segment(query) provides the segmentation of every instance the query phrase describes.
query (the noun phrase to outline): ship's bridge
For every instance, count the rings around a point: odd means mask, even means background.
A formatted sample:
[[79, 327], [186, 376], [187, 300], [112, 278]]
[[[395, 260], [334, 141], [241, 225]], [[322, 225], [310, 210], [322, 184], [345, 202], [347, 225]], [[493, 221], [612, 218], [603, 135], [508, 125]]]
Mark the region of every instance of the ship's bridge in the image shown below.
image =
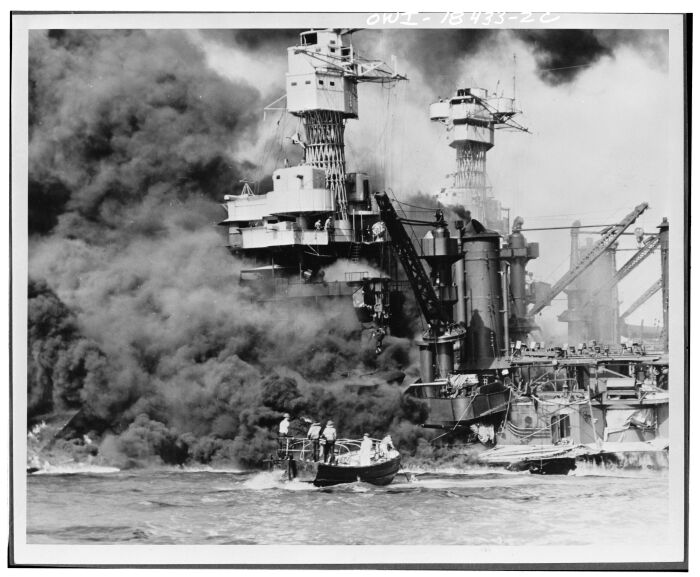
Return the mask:
[[303, 213], [329, 213], [335, 210], [334, 200], [331, 193], [325, 186], [325, 170], [309, 166], [297, 166], [275, 170], [273, 174], [273, 190], [263, 195], [244, 194], [225, 197], [227, 205], [228, 217], [224, 223], [239, 224], [261, 221], [267, 217], [289, 215], [297, 215]]
[[345, 36], [334, 30], [315, 30], [305, 32], [300, 35], [300, 45], [288, 48], [287, 99], [287, 110], [293, 114], [300, 114], [308, 111], [321, 110], [334, 111], [347, 118], [357, 118], [358, 106], [357, 102], [356, 69], [354, 62], [353, 47], [345, 41]]

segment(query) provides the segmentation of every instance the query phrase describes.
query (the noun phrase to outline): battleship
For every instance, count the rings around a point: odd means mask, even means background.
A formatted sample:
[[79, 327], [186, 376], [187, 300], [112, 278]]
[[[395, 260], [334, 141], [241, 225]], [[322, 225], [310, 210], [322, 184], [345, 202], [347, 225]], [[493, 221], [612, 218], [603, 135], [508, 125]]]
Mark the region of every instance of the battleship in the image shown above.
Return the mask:
[[[272, 175], [273, 190], [257, 195], [246, 183], [241, 194], [226, 196], [228, 250], [255, 265], [241, 271], [240, 283], [250, 285], [259, 300], [343, 298], [352, 302], [362, 322], [388, 328], [403, 293], [411, 289], [426, 329], [415, 342], [420, 358], [420, 378], [403, 392], [425, 404], [428, 416], [421, 426], [441, 430], [442, 443], [465, 441], [483, 446], [479, 462], [544, 474], [567, 473], [583, 460], [628, 465], [666, 466], [668, 449], [668, 222], [665, 217], [654, 233], [630, 228], [649, 207], [642, 202], [615, 223], [603, 225], [582, 245], [580, 220], [571, 224], [570, 268], [553, 284], [533, 280], [527, 264], [541, 255], [539, 243], [527, 241], [522, 217], [513, 219], [494, 194], [486, 173], [486, 154], [494, 145], [495, 129], [528, 130], [514, 119], [519, 113], [515, 100], [478, 87], [460, 86], [452, 97], [429, 104], [429, 119], [445, 127], [449, 146], [456, 151], [456, 168], [449, 183], [433, 195], [437, 208], [433, 220], [418, 220], [398, 215], [399, 201], [373, 189], [368, 173], [346, 171], [344, 143], [345, 121], [358, 118], [357, 83], [364, 82], [396, 83], [407, 79], [382, 61], [363, 59], [350, 43], [351, 30], [303, 31], [297, 45], [289, 48], [285, 111], [299, 119], [303, 130], [291, 137], [303, 150], [302, 164], [278, 168]], [[629, 273], [653, 254], [660, 255], [660, 278], [621, 315], [617, 287]], [[657, 291], [662, 290], [663, 322], [660, 336], [642, 332], [637, 340], [625, 320]], [[555, 343], [538, 325], [538, 315], [563, 293], [568, 307], [557, 319], [567, 325], [567, 342]], [[326, 281], [324, 269], [341, 259], [366, 263], [381, 273], [354, 272], [341, 281]], [[634, 235], [638, 245], [633, 257], [617, 268], [617, 246], [624, 235]], [[461, 217], [447, 222], [445, 213]], [[429, 229], [419, 237], [415, 230]]]
[[[267, 108], [273, 110], [284, 100], [284, 111], [299, 119], [302, 129], [289, 138], [304, 151], [301, 165], [279, 167], [272, 175], [273, 189], [263, 194], [255, 194], [246, 182], [240, 194], [225, 196], [227, 218], [220, 223], [227, 231], [227, 245], [232, 254], [243, 257], [254, 265], [240, 272], [240, 283], [249, 286], [260, 300], [317, 299], [351, 298], [361, 322], [384, 330], [390, 326], [392, 305], [395, 309], [403, 291], [391, 280], [396, 278], [396, 263], [371, 192], [369, 175], [361, 171], [347, 172], [344, 135], [346, 122], [359, 116], [357, 84], [362, 83], [392, 84], [407, 79], [383, 61], [363, 58], [351, 44], [351, 30], [309, 30], [300, 34], [299, 44], [288, 49], [288, 71], [286, 77], [286, 94]], [[366, 265], [367, 271], [357, 270], [346, 273], [343, 280], [326, 280], [325, 270], [340, 259]]]

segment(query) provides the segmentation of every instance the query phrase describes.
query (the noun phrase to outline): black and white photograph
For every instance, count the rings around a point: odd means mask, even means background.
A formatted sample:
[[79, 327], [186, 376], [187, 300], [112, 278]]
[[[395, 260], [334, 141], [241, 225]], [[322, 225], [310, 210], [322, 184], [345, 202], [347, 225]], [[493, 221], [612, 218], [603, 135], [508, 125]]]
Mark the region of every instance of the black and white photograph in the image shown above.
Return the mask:
[[439, 12], [417, 12], [11, 13], [11, 91], [10, 566], [452, 569], [687, 569], [689, 359], [689, 57], [692, 15], [677, 13]]

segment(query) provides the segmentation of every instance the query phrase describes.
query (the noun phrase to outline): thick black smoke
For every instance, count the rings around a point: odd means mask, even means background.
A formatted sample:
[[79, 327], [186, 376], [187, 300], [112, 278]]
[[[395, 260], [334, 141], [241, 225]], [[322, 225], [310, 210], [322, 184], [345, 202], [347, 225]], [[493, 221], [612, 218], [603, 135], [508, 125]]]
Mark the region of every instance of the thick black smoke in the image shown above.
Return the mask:
[[[371, 341], [362, 338], [353, 311], [343, 308], [269, 308], [249, 301], [238, 289], [230, 258], [223, 250], [216, 251], [217, 236], [210, 231], [196, 233], [174, 229], [171, 237], [135, 240], [118, 254], [74, 240], [47, 239], [37, 245], [32, 268], [43, 273], [71, 299], [71, 307], [76, 309], [81, 331], [100, 344], [94, 364], [98, 370], [72, 382], [79, 392], [80, 407], [89, 417], [89, 427], [101, 434], [114, 434], [105, 447], [110, 461], [123, 466], [160, 456], [167, 461], [187, 447], [189, 457], [203, 462], [234, 457], [249, 465], [267, 454], [274, 430], [282, 411], [290, 411], [295, 417], [336, 418], [344, 435], [356, 434], [363, 428], [367, 404], [362, 385], [371, 384], [383, 391], [372, 400], [376, 434], [398, 425], [405, 416], [396, 387], [382, 386], [383, 374], [412, 365], [408, 341], [387, 337], [385, 353], [376, 358]], [[288, 373], [292, 366], [298, 385], [280, 392], [270, 385], [271, 376]], [[54, 307], [58, 317], [67, 308], [54, 297], [45, 308]], [[55, 345], [71, 350], [72, 341]], [[130, 440], [122, 444], [122, 434]]]
[[[237, 460], [248, 465], [259, 462], [273, 446], [273, 429], [285, 409], [296, 418], [334, 418], [343, 436], [390, 431], [408, 447], [418, 444], [423, 407], [400, 397], [397, 387], [384, 383], [383, 373], [400, 370], [410, 373], [414, 351], [407, 339], [386, 338], [384, 353], [377, 358], [367, 334], [363, 334], [351, 311], [334, 305], [319, 309], [256, 304], [236, 283], [242, 263], [228, 256], [213, 224], [224, 216], [217, 204], [251, 166], [239, 160], [241, 147], [256, 139], [261, 102], [258, 91], [245, 82], [226, 80], [208, 68], [205, 54], [186, 33], [175, 31], [32, 31], [29, 40], [29, 228], [30, 232], [29, 413], [31, 417], [64, 410], [79, 410], [81, 417], [73, 421], [78, 446], [83, 432], [93, 437], [103, 458], [123, 466], [153, 462]], [[501, 39], [499, 34], [458, 32], [435, 38], [435, 51], [447, 59], [471, 53]], [[290, 44], [288, 31], [274, 35], [247, 30], [228, 40], [261, 58], [284, 58], [281, 48]], [[405, 55], [424, 69], [428, 79], [435, 64], [423, 36], [404, 35]], [[556, 47], [550, 43], [539, 49], [552, 54]]]
[[399, 57], [399, 61], [409, 62], [419, 69], [423, 82], [432, 87], [435, 94], [451, 95], [455, 88], [455, 68], [461, 61], [477, 54], [494, 50], [504, 43], [516, 39], [524, 43], [527, 49], [534, 54], [539, 78], [547, 84], [553, 86], [571, 83], [588, 67], [595, 64], [604, 58], [614, 58], [616, 50], [622, 46], [629, 46], [663, 69], [667, 68], [668, 34], [663, 30], [597, 30], [575, 29], [524, 29], [502, 30], [476, 28], [470, 29], [404, 30], [362, 31], [362, 40], [377, 46], [381, 42]]
[[[273, 432], [283, 409], [297, 417], [334, 418], [347, 436], [369, 426], [377, 435], [418, 414], [402, 401], [395, 386], [383, 385], [382, 374], [412, 365], [408, 340], [386, 338], [386, 351], [378, 359], [349, 308], [266, 307], [255, 302], [236, 285], [240, 264], [227, 254], [214, 224], [223, 214], [217, 204], [235, 186], [241, 166], [235, 149], [255, 133], [259, 93], [248, 85], [225, 80], [207, 69], [204, 54], [181, 32], [33, 32], [30, 39], [30, 214], [29, 415], [32, 419], [61, 411], [78, 411], [61, 436], [75, 439], [52, 444], [85, 456], [83, 434], [99, 444], [101, 457], [120, 466], [158, 462], [232, 460], [251, 465], [265, 457], [273, 445]], [[274, 375], [287, 374], [291, 366], [298, 385], [277, 399]], [[361, 416], [371, 405], [373, 417]]]
[[160, 209], [198, 198], [221, 200], [221, 192], [232, 188], [239, 178], [241, 168], [227, 152], [234, 142], [242, 139], [254, 120], [259, 96], [253, 87], [228, 81], [207, 69], [204, 54], [180, 32], [104, 31], [39, 31], [31, 33], [29, 46], [30, 158], [29, 186], [30, 232], [46, 233], [57, 226], [59, 234], [99, 240], [119, 240], [128, 235], [160, 232]]
[[[366, 30], [357, 33], [356, 49], [360, 44], [361, 53], [376, 56], [388, 51], [397, 56], [400, 62], [408, 62], [418, 68], [422, 81], [431, 86], [436, 93], [451, 93], [455, 87], [454, 67], [465, 58], [494, 49], [513, 38], [522, 41], [535, 57], [538, 74], [542, 81], [553, 86], [573, 82], [582, 71], [604, 58], [614, 58], [616, 50], [624, 46], [634, 49], [655, 65], [665, 70], [668, 65], [668, 32], [664, 30], [604, 29], [524, 29], [503, 30], [483, 28], [464, 29]], [[284, 55], [287, 47], [298, 43], [298, 36], [302, 29], [248, 29], [244, 30], [207, 30], [202, 32], [203, 36], [221, 43], [268, 56]]]
[[298, 44], [300, 33], [306, 29], [260, 29], [252, 28], [231, 30], [227, 29], [208, 29], [202, 31], [203, 37], [233, 47], [277, 57], [285, 55], [288, 47]]
[[105, 360], [104, 355], [95, 342], [82, 336], [78, 327], [76, 317], [44, 282], [30, 279], [28, 290], [28, 417], [31, 424], [39, 415], [81, 408], [82, 404], [81, 392], [86, 382], [101, 378]]
[[525, 42], [533, 51], [538, 68], [538, 73], [541, 79], [548, 84], [553, 85], [568, 83], [575, 79], [582, 70], [604, 57], [611, 57], [613, 53], [612, 47], [606, 43], [602, 42], [594, 30], [572, 30], [568, 29], [546, 30], [521, 30], [516, 32], [516, 36]]

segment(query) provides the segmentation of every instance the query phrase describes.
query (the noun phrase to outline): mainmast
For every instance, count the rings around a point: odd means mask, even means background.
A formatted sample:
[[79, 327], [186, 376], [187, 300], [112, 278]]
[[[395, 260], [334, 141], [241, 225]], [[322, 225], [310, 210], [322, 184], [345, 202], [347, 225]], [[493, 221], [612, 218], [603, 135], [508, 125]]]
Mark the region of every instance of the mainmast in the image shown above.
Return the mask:
[[446, 206], [463, 206], [470, 209], [472, 216], [487, 226], [503, 234], [507, 234], [508, 226], [507, 219], [502, 218], [500, 204], [493, 197], [489, 189], [486, 171], [486, 154], [494, 145], [494, 132], [496, 128], [508, 127], [523, 131], [527, 130], [514, 121], [513, 117], [518, 113], [514, 99], [494, 96], [489, 96], [486, 90], [481, 88], [459, 88], [451, 99], [442, 99], [430, 105], [430, 119], [442, 123], [447, 129], [449, 145], [456, 150], [456, 159], [457, 169], [453, 176], [452, 186], [441, 191], [437, 197], [439, 202]]

